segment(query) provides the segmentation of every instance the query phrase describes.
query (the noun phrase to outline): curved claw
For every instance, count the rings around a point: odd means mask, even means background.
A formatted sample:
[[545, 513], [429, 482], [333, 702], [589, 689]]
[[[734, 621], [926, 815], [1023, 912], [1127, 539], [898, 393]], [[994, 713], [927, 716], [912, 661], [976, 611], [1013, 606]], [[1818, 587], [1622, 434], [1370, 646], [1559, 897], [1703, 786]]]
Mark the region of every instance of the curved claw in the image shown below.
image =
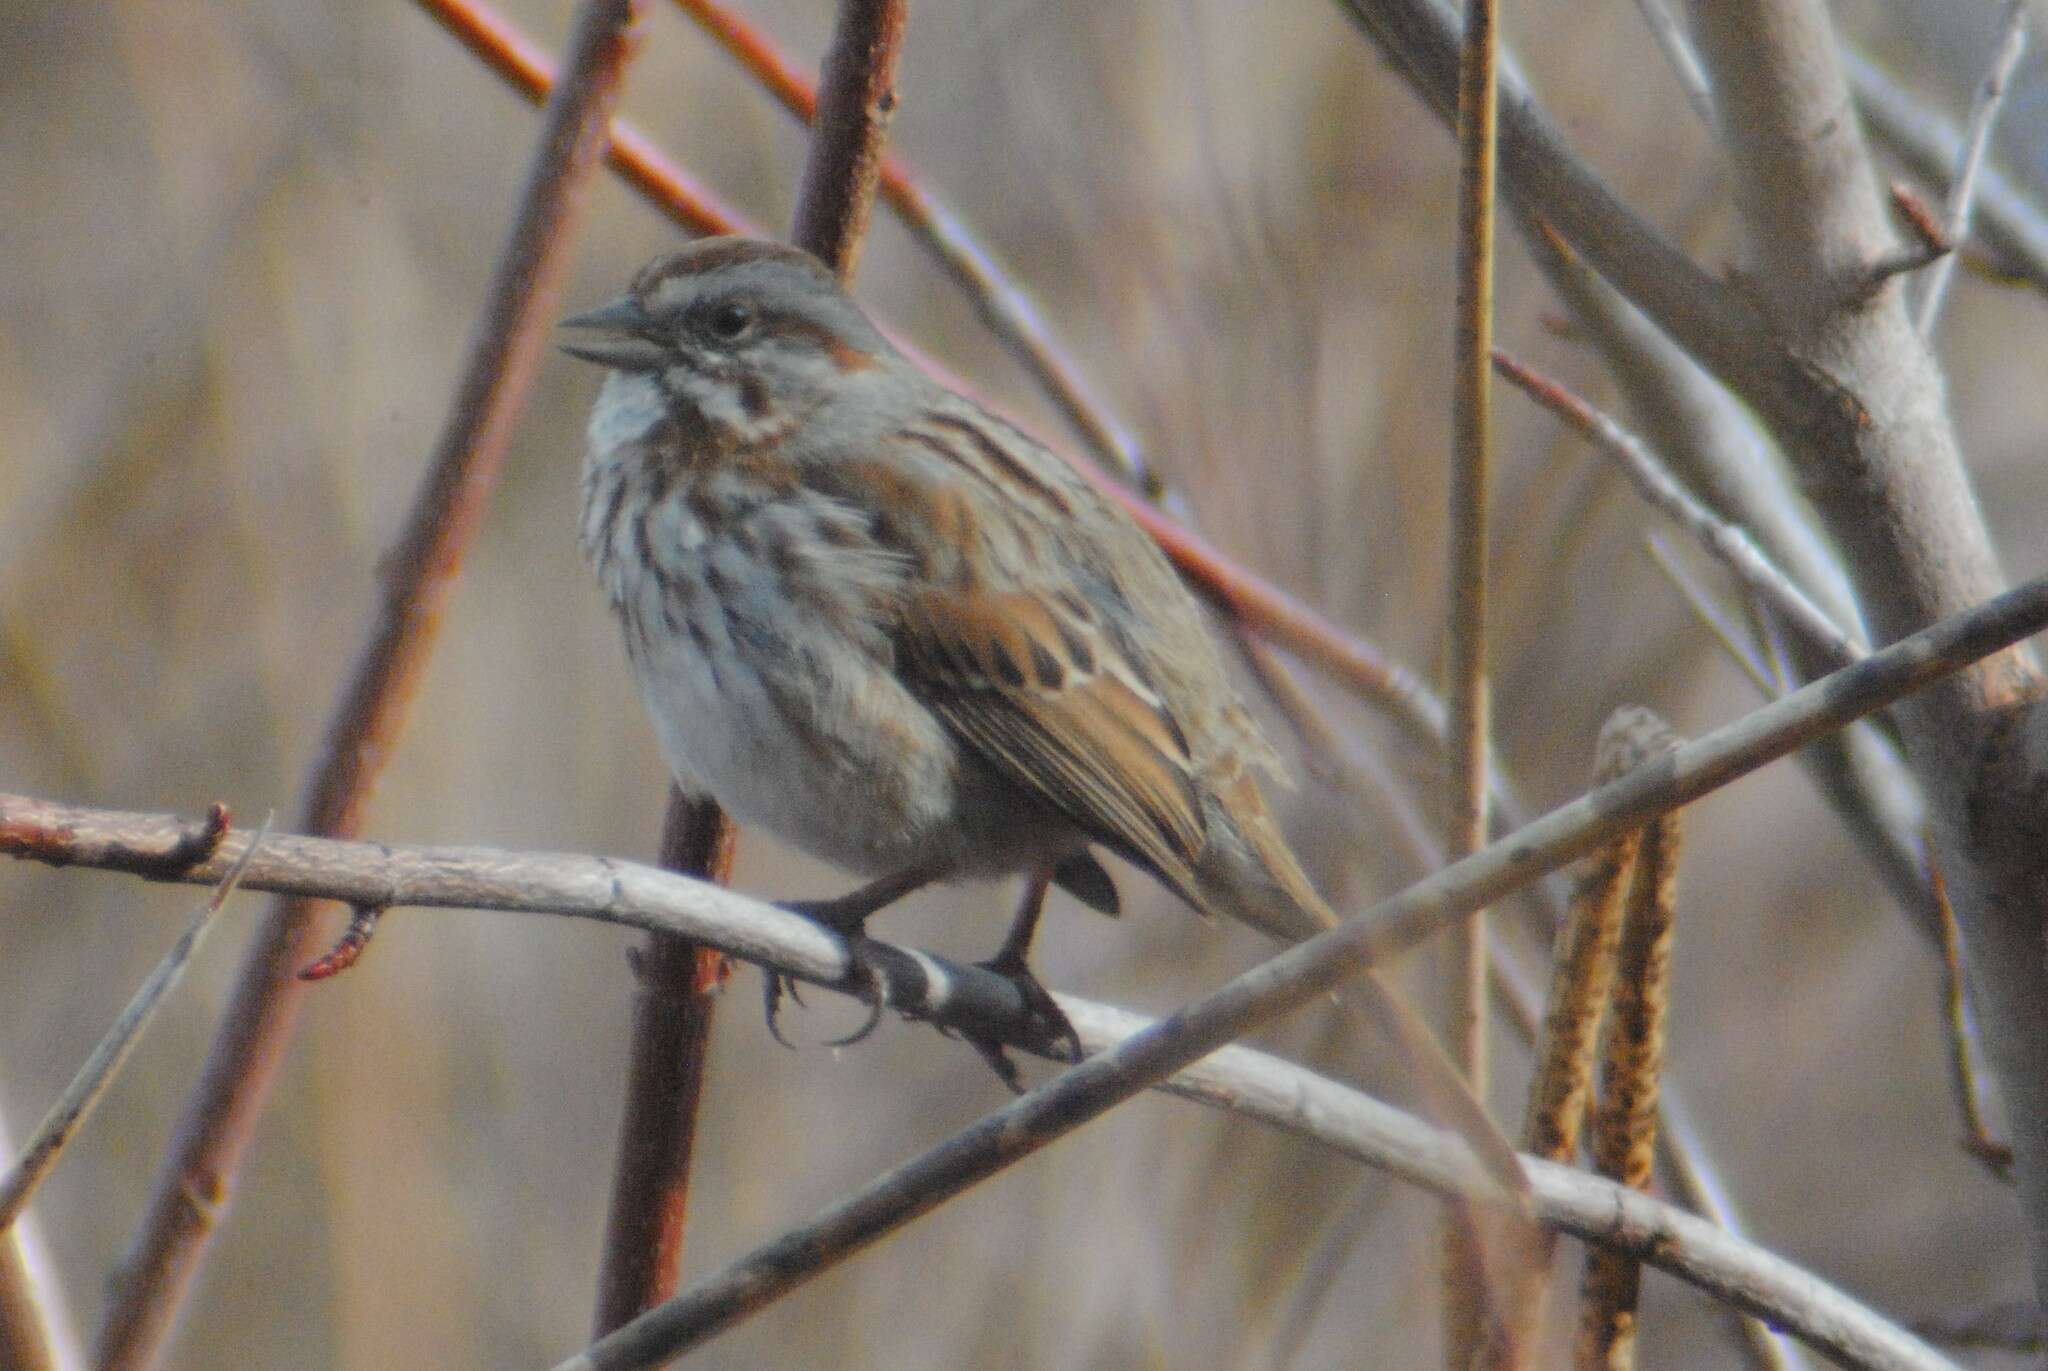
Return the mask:
[[844, 1036], [827, 1040], [827, 1046], [840, 1047], [855, 1044], [867, 1038], [879, 1024], [883, 1010], [882, 999], [878, 996], [868, 1002], [869, 1013], [863, 1024], [852, 1032]]
[[964, 1038], [977, 1052], [1012, 1094], [1021, 1096], [1025, 1091], [1019, 1072], [1002, 1044], [991, 1038], [970, 1034]]
[[[796, 1047], [782, 1033], [779, 1027], [779, 1009], [786, 978], [777, 973], [769, 972], [764, 975], [764, 1009], [766, 1026], [773, 1040], [785, 1048], [794, 1051]], [[795, 999], [793, 985], [790, 992]]]
[[867, 1001], [869, 1012], [866, 1021], [857, 1029], [848, 1035], [830, 1041], [829, 1045], [837, 1047], [857, 1043], [868, 1037], [878, 1025], [889, 996], [889, 985], [886, 975], [877, 967], [859, 958], [856, 953], [856, 965], [865, 976], [873, 995]]

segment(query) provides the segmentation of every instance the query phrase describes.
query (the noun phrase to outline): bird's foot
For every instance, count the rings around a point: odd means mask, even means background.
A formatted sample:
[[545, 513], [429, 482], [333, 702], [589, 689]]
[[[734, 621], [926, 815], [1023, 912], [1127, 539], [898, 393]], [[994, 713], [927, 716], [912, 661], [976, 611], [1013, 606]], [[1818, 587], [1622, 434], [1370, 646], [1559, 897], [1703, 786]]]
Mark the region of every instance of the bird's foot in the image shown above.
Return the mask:
[[[866, 1039], [877, 1026], [888, 997], [888, 982], [881, 969], [862, 955], [860, 941], [866, 919], [877, 908], [862, 890], [833, 900], [780, 902], [778, 907], [816, 922], [848, 939], [852, 952], [854, 977], [869, 1011], [866, 1019], [853, 1033], [827, 1041], [827, 1046], [848, 1046]], [[785, 1047], [794, 1047], [779, 1029], [779, 1011], [784, 992], [801, 1007], [805, 1006], [794, 979], [778, 972], [764, 973], [764, 1013], [770, 1037]]]
[[[1069, 1064], [1079, 1063], [1084, 1057], [1084, 1048], [1070, 1020], [1028, 966], [1019, 949], [1008, 942], [995, 958], [978, 964], [1008, 981], [1018, 992], [1024, 1003], [1028, 1033], [1049, 1054], [1063, 1059]], [[977, 1051], [1004, 1084], [1015, 1093], [1024, 1093], [1018, 1070], [1002, 1042], [991, 1036], [961, 1029], [959, 1036]]]

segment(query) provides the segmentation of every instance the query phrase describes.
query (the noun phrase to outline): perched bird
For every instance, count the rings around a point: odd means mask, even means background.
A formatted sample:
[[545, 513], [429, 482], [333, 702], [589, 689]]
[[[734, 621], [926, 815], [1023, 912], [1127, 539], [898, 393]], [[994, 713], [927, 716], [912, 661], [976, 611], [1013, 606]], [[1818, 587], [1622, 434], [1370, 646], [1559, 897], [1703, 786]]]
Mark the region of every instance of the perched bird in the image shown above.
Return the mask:
[[800, 908], [849, 932], [882, 905], [932, 881], [1023, 873], [1026, 896], [996, 965], [1048, 1007], [1024, 963], [1049, 882], [1113, 911], [1115, 890], [1087, 852], [1097, 845], [1134, 862], [1201, 912], [1236, 917], [1292, 942], [1335, 922], [1274, 825], [1257, 780], [1277, 762], [1234, 693], [1198, 606], [1149, 536], [1042, 444], [931, 378], [890, 345], [822, 263], [793, 248], [755, 239], [711, 238], [651, 262], [618, 300], [565, 321], [582, 335], [567, 351], [610, 369], [589, 421], [580, 539], [614, 611], [662, 749], [684, 791], [712, 796], [737, 818], [872, 881], [846, 897]]

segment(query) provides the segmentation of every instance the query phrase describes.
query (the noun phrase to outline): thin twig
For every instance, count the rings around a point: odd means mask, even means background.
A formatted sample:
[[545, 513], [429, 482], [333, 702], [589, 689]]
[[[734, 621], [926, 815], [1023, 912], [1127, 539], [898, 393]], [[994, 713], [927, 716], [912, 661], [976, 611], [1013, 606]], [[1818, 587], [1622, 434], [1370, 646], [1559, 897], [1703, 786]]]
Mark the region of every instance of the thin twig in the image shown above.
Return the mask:
[[[1978, 182], [2013, 73], [2027, 46], [2027, 0], [2008, 0], [1998, 39], [1987, 72], [1975, 94], [1961, 150], [1947, 199], [1944, 227], [1948, 241], [1960, 244], [1969, 234]], [[1953, 269], [1953, 254], [1937, 259], [1927, 272], [1915, 312], [1915, 325], [1923, 336], [1930, 335], [1939, 316]]]
[[[1499, 74], [1502, 187], [1524, 217], [1546, 222], [1590, 265], [1704, 364], [1769, 413], [1808, 400], [1812, 388], [1783, 373], [1769, 347], [1759, 345], [1771, 335], [1766, 321], [1751, 302], [1705, 271], [1662, 232], [1626, 205], [1590, 165], [1572, 152], [1561, 131], [1510, 64]], [[1389, 57], [1392, 68], [1446, 126], [1454, 122], [1460, 31], [1457, 11], [1444, 0], [1337, 0], [1338, 7]]]
[[1637, 0], [1637, 7], [1647, 28], [1672, 69], [1689, 104], [1697, 116], [1711, 129], [1715, 119], [1711, 87], [1695, 52], [1676, 18], [1662, 0]]
[[1985, 1115], [1982, 1102], [1983, 1084], [1979, 1075], [1959, 931], [1938, 867], [1931, 874], [1931, 884], [1938, 912], [1943, 966], [1943, 1008], [1953, 1087], [1964, 1126], [1963, 1149], [1982, 1163], [1996, 1179], [2011, 1184], [2013, 1157], [2011, 1146], [1995, 1137]]
[[1573, 313], [1612, 374], [1636, 425], [1652, 448], [1664, 454], [1682, 483], [1715, 513], [1750, 530], [1773, 559], [1838, 622], [1852, 622], [1857, 610], [1838, 551], [1829, 545], [1798, 494], [1781, 455], [1752, 410], [1607, 281], [1598, 276], [1546, 221], [1532, 219], [1525, 211], [1517, 215], [1524, 239], [1536, 264]]
[[[1453, 409], [1447, 523], [1449, 605], [1444, 673], [1448, 718], [1445, 799], [1446, 853], [1454, 859], [1476, 851], [1487, 841], [1491, 723], [1488, 614], [1490, 577], [1491, 387], [1497, 138], [1498, 0], [1467, 0], [1460, 59], [1458, 109], [1458, 188]], [[1518, 1367], [1526, 1351], [1515, 1342], [1520, 1329], [1500, 1319], [1488, 1273], [1489, 1247], [1506, 1253], [1515, 1246], [1509, 1233], [1488, 1234], [1469, 1205], [1447, 1205], [1443, 1225], [1443, 1308], [1445, 1364], [1460, 1371], [1485, 1347], [1488, 1367]], [[1443, 952], [1451, 1020], [1449, 1048], [1477, 1098], [1485, 1099], [1489, 1082], [1487, 924], [1483, 909], [1452, 929]]]
[[[45, 1116], [9, 1170], [0, 1174], [0, 1236], [10, 1229], [125, 1064], [164, 998], [173, 990], [270, 829], [271, 814], [168, 951], [148, 975]], [[225, 836], [224, 819], [216, 843]], [[214, 812], [224, 816], [225, 808], [217, 805]]]
[[[1460, 96], [1455, 387], [1448, 522], [1450, 597], [1445, 696], [1449, 707], [1446, 851], [1455, 859], [1476, 850], [1486, 842], [1490, 727], [1488, 604], [1491, 445], [1491, 368], [1495, 217], [1497, 0], [1471, 0], [1467, 7]], [[1480, 913], [1454, 938], [1453, 1051], [1478, 1094], [1486, 1090], [1484, 914]]]
[[[1155, 498], [1161, 493], [1155, 476], [1130, 431], [1095, 392], [1054, 335], [1027, 291], [1013, 279], [962, 218], [929, 188], [928, 179], [899, 154], [889, 152], [881, 163], [879, 194], [914, 237], [969, 298], [985, 326], [1035, 380], [1091, 451], [1128, 485]], [[808, 78], [771, 39], [720, 0], [675, 0], [678, 4], [796, 118], [808, 124], [814, 116], [816, 97]]]
[[1888, 189], [1894, 218], [1907, 234], [1906, 242], [1882, 253], [1874, 260], [1854, 269], [1859, 279], [1850, 295], [1858, 306], [1869, 303], [1892, 278], [1916, 273], [1953, 256], [1957, 242], [1914, 188], [1895, 180]]
[[1781, 618], [1834, 669], [1859, 659], [1864, 651], [1817, 606], [1805, 592], [1770, 561], [1742, 528], [1717, 516], [1692, 497], [1671, 474], [1659, 457], [1611, 418], [1557, 382], [1530, 369], [1503, 352], [1495, 352], [1495, 366], [1520, 389], [1618, 463], [1642, 497], [1696, 539]]
[[[610, 109], [630, 52], [631, 0], [586, 0], [579, 8], [564, 76], [551, 97], [511, 232], [493, 272], [458, 390], [412, 509], [384, 562], [382, 595], [372, 634], [332, 714], [322, 752], [306, 782], [299, 827], [325, 833], [353, 833], [382, 767], [395, 751], [448, 596], [474, 533], [551, 326], [573, 226], [605, 143]], [[103, 1371], [133, 1371], [158, 1362], [239, 1172], [307, 988], [294, 974], [311, 957], [318, 934], [315, 904], [288, 899], [274, 904], [248, 952], [199, 1085], [189, 1102], [102, 1324], [97, 1355]]]
[[1682, 563], [1669, 543], [1657, 531], [1646, 534], [1643, 542], [1648, 555], [1710, 635], [1750, 681], [1763, 699], [1777, 698], [1787, 687], [1749, 639], [1748, 635], [1712, 597], [1704, 585]]
[[1507, 839], [1454, 863], [1354, 919], [1283, 952], [1112, 1049], [1087, 1060], [837, 1203], [814, 1220], [642, 1317], [567, 1365], [580, 1368], [646, 1366], [699, 1343], [996, 1172], [1028, 1156], [1223, 1045], [1336, 987], [1345, 977], [1410, 947], [1430, 933], [1582, 854], [1842, 724], [2002, 649], [2048, 622], [2048, 579], [2044, 577], [1890, 646], [1852, 667], [1824, 678], [1531, 823]]
[[[1964, 143], [1963, 134], [1853, 47], [1844, 46], [1840, 56], [1859, 108], [1875, 136], [1905, 162], [1927, 185], [1947, 181], [1959, 161]], [[2011, 268], [2040, 290], [2048, 290], [2048, 218], [2027, 191], [1988, 160], [1980, 169], [1975, 205], [1977, 235]]]

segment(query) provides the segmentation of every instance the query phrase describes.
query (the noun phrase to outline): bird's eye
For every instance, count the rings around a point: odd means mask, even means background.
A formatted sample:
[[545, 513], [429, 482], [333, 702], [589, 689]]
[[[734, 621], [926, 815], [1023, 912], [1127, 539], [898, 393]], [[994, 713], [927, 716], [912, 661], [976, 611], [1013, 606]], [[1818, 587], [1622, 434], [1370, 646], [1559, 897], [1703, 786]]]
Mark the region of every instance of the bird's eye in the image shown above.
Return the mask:
[[705, 327], [712, 337], [727, 343], [737, 341], [749, 332], [755, 321], [755, 312], [751, 307], [741, 301], [727, 301], [713, 307], [705, 318]]

